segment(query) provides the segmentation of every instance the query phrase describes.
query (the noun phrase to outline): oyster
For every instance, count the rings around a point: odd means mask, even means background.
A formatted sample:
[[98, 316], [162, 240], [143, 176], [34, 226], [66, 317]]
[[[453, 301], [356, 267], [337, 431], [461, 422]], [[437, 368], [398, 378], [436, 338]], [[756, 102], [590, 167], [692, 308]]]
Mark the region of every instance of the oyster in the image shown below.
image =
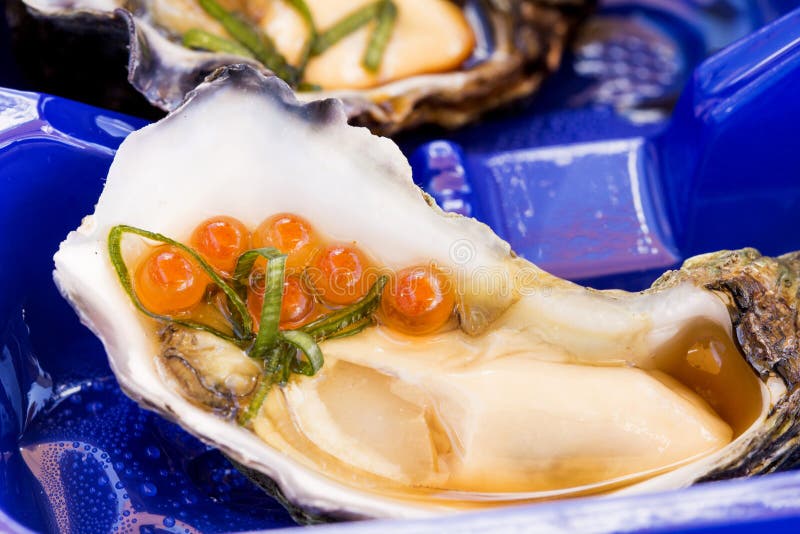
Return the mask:
[[[162, 121], [128, 136], [117, 154], [95, 212], [67, 237], [55, 256], [55, 282], [82, 319], [101, 338], [122, 389], [145, 407], [155, 410], [228, 455], [245, 472], [284, 501], [301, 518], [405, 517], [579, 495], [618, 493], [682, 487], [700, 481], [764, 473], [793, 466], [797, 462], [798, 421], [797, 305], [800, 255], [766, 259], [753, 250], [715, 253], [691, 259], [678, 271], [667, 273], [646, 292], [593, 291], [556, 278], [518, 257], [488, 227], [472, 219], [444, 213], [412, 183], [408, 164], [392, 141], [347, 125], [343, 106], [335, 99], [300, 105], [286, 84], [243, 65], [224, 69], [189, 95], [186, 103]], [[305, 217], [336, 240], [356, 242], [387, 269], [398, 270], [411, 263], [432, 262], [451, 273], [456, 287], [458, 321], [436, 331], [412, 337], [381, 324], [344, 338], [319, 342], [326, 361], [316, 375], [293, 377], [270, 393], [247, 427], [231, 419], [237, 399], [251, 395], [260, 370], [240, 347], [205, 332], [172, 323], [161, 329], [134, 307], [109, 258], [109, 231], [123, 223], [183, 238], [198, 220], [224, 212], [253, 227], [266, 215], [283, 211]], [[122, 251], [132, 263], [145, 244], [133, 238]]]
[[[322, 86], [322, 90], [298, 90], [298, 97], [307, 101], [332, 97], [342, 98], [351, 121], [386, 135], [417, 124], [434, 123], [453, 128], [476, 118], [480, 113], [536, 91], [545, 76], [557, 68], [571, 31], [593, 5], [595, 0], [531, 0], [507, 1], [396, 0], [400, 14], [378, 73], [372, 74], [359, 65], [370, 28], [362, 28], [308, 63], [305, 81]], [[144, 0], [138, 3], [115, 0], [22, 0], [33, 14], [54, 24], [34, 37], [51, 40], [54, 29], [64, 29], [68, 34], [102, 32], [108, 40], [121, 40], [127, 25], [130, 54], [128, 66], [129, 80], [153, 105], [168, 111], [175, 109], [189, 92], [218, 66], [244, 62], [265, 69], [257, 60], [236, 54], [189, 49], [181, 45], [181, 36], [198, 29], [214, 37], [230, 37], [220, 24], [200, 8], [196, 0]], [[301, 17], [285, 2], [221, 0], [222, 5], [245, 12], [274, 38], [276, 47], [293, 65], [300, 63], [307, 32]], [[361, 0], [325, 2], [307, 1], [322, 30], [368, 2]], [[27, 43], [27, 47], [42, 50], [42, 43]], [[68, 61], [70, 57], [58, 57], [58, 63]]]

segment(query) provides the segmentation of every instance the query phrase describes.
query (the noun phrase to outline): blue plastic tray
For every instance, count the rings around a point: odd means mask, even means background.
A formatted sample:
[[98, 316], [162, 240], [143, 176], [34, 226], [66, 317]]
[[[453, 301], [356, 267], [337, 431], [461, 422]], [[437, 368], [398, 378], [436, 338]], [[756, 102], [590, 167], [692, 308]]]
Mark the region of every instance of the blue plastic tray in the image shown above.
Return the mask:
[[[741, 228], [750, 242], [772, 253], [798, 248], [800, 153], [794, 128], [800, 115], [799, 82], [800, 14], [757, 34], [690, 73], [699, 59], [734, 38], [747, 34], [787, 8], [783, 2], [719, 2], [609, 2], [579, 46], [575, 57], [539, 99], [514, 116], [502, 115], [432, 143], [432, 134], [400, 139], [407, 154], [413, 155], [417, 179], [446, 204], [484, 218], [510, 240], [519, 239], [493, 182], [504, 183], [515, 175], [535, 185], [540, 180], [560, 180], [523, 199], [536, 200], [538, 239], [515, 243], [528, 257], [558, 272], [599, 285], [637, 286], [690, 253], [721, 246], [739, 246]], [[50, 96], [0, 90], [0, 531], [35, 531], [107, 532], [114, 529], [147, 532], [216, 532], [293, 526], [286, 512], [242, 477], [220, 456], [163, 419], [141, 410], [119, 392], [98, 341], [82, 326], [51, 283], [52, 255], [61, 239], [92, 209], [117, 145], [143, 121]], [[604, 532], [641, 530], [713, 532], [736, 525], [742, 530], [797, 531], [800, 526], [800, 473], [791, 473], [744, 481], [710, 484], [683, 491], [621, 499], [587, 499], [421, 521], [323, 527], [335, 531], [381, 530], [403, 532], [514, 530]], [[627, 75], [607, 76], [615, 64], [645, 61], [648, 51], [672, 49], [673, 75], [650, 85], [643, 73], [628, 72], [643, 84], [615, 92]], [[727, 219], [708, 232], [703, 210], [718, 216], [720, 192], [730, 210], [762, 193], [772, 199], [767, 220], [758, 212]], [[570, 223], [572, 235], [589, 239], [548, 241], [549, 229]], [[658, 254], [637, 251], [643, 222]], [[691, 157], [661, 157], [692, 139]], [[668, 104], [689, 83], [670, 127]], [[717, 172], [726, 161], [706, 157], [727, 153], [740, 167]], [[617, 43], [619, 24], [642, 38]], [[747, 148], [725, 141], [725, 132], [742, 133]], [[596, 217], [598, 202], [608, 203]], [[757, 155], [762, 165], [747, 165]], [[593, 76], [598, 61], [606, 66]], [[631, 169], [642, 170], [633, 182]], [[656, 62], [653, 73], [666, 69]], [[630, 239], [633, 249], [618, 242]]]

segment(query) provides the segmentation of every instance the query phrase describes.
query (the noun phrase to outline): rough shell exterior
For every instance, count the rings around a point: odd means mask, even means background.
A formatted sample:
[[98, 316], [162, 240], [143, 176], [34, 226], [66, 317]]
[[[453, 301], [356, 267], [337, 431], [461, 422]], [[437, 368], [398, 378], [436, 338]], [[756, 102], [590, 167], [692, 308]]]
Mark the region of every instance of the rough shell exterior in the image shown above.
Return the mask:
[[667, 272], [653, 284], [653, 290], [664, 289], [688, 280], [697, 285], [716, 292], [725, 300], [731, 316], [737, 343], [748, 362], [763, 381], [778, 380], [786, 386], [787, 393], [769, 414], [764, 426], [764, 431], [754, 435], [749, 443], [743, 445], [740, 454], [731, 454], [731, 461], [700, 478], [698, 482], [734, 478], [791, 469], [800, 461], [800, 366], [800, 316], [797, 311], [800, 298], [800, 251], [773, 258], [763, 256], [753, 248], [701, 255], [687, 260], [680, 270]]

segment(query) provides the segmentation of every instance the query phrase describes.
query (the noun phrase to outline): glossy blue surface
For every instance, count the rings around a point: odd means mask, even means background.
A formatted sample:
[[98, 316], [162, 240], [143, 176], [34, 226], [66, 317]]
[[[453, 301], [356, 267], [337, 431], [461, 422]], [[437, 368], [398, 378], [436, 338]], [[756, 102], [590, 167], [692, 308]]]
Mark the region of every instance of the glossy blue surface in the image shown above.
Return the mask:
[[[551, 272], [599, 287], [642, 288], [657, 274], [694, 254], [751, 245], [770, 255], [800, 248], [800, 234], [787, 230], [800, 223], [800, 153], [797, 149], [797, 127], [800, 115], [800, 10], [795, 12], [714, 55], [691, 72], [684, 68], [697, 62], [699, 53], [715, 44], [732, 27], [705, 34], [710, 19], [680, 19], [692, 2], [650, 2], [631, 11], [629, 2], [608, 2], [608, 7], [580, 39], [572, 66], [578, 76], [558, 85], [559, 97], [546, 93], [532, 108], [536, 115], [509, 116], [422, 144], [411, 142], [415, 174], [436, 199], [484, 219], [521, 254]], [[660, 108], [687, 82], [671, 118]], [[554, 106], [577, 102], [587, 104], [570, 110]], [[706, 20], [688, 25], [685, 20]]]
[[[770, 253], [800, 248], [796, 228], [799, 173], [796, 125], [799, 117], [798, 14], [693, 69], [707, 54], [757, 28], [799, 2], [734, 0], [608, 0], [577, 43], [573, 58], [535, 101], [432, 143], [431, 134], [401, 139], [406, 153], [412, 154], [416, 177], [445, 207], [484, 219], [530, 259], [555, 272], [601, 286], [639, 287], [686, 255], [711, 248], [754, 243]], [[163, 419], [141, 410], [122, 395], [109, 370], [102, 347], [59, 296], [51, 280], [52, 255], [60, 241], [94, 205], [116, 146], [143, 122], [54, 97], [0, 90], [0, 531], [61, 531], [217, 532], [292, 526], [284, 509], [250, 485], [220, 456]], [[796, 531], [800, 514], [800, 475], [794, 473], [742, 482], [707, 485], [687, 491], [625, 499], [573, 501], [420, 522], [334, 526], [333, 531], [381, 530], [410, 532], [541, 529], [594, 531], [629, 530], [712, 532], [738, 524], [738, 531]], [[687, 87], [671, 123], [669, 109], [683, 86]]]
[[677, 245], [687, 255], [719, 248], [757, 247], [767, 254], [776, 254], [800, 248], [800, 235], [790, 230], [800, 222], [800, 152], [798, 148], [798, 127], [800, 117], [800, 9], [711, 58], [699, 67], [681, 98], [668, 131], [658, 141], [661, 173]]
[[445, 532], [574, 533], [642, 532], [663, 533], [669, 532], [716, 533], [722, 531], [735, 533], [744, 532], [798, 532], [800, 512], [800, 473], [795, 472], [754, 479], [705, 484], [677, 492], [660, 493], [627, 498], [599, 498], [557, 502], [537, 505], [416, 521], [379, 521], [354, 525], [336, 525], [319, 528], [319, 534], [359, 534], [371, 532], [390, 534], [437, 534]]

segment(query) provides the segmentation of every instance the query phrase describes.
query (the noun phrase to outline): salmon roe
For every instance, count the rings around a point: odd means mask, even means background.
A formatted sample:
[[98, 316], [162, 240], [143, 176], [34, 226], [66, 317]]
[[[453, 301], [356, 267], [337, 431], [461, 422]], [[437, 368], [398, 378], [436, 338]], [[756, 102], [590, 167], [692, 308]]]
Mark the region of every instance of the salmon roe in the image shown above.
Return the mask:
[[207, 219], [195, 228], [190, 241], [192, 247], [214, 268], [226, 276], [233, 274], [239, 256], [250, 248], [250, 232], [242, 222], [231, 217], [223, 216], [218, 216]]
[[313, 266], [308, 272], [309, 279], [322, 300], [332, 305], [347, 305], [355, 302], [366, 295], [372, 285], [377, 279], [377, 274], [363, 253], [354, 246], [339, 244], [335, 244], [326, 247], [316, 256]]
[[[224, 277], [232, 276], [240, 256], [252, 248], [275, 247], [287, 256], [279, 325], [282, 330], [299, 328], [326, 313], [325, 309], [351, 305], [365, 297], [381, 273], [367, 255], [353, 243], [325, 243], [306, 219], [290, 213], [281, 213], [265, 219], [253, 233], [239, 220], [224, 215], [208, 218], [196, 227], [190, 237], [190, 245], [214, 269]], [[407, 334], [424, 335], [438, 331], [452, 319], [456, 303], [455, 289], [449, 276], [435, 264], [411, 266], [392, 274], [382, 294], [379, 309], [380, 321], [388, 327]], [[203, 299], [210, 277], [191, 255], [173, 245], [162, 245], [151, 250], [138, 264], [133, 279], [134, 292], [145, 309], [160, 315], [190, 313]], [[264, 296], [264, 276], [267, 260], [258, 258], [246, 286], [246, 307], [257, 331], [260, 322]]]
[[402, 270], [394, 275], [385, 289], [381, 301], [381, 309], [383, 320], [389, 327], [408, 334], [420, 335], [432, 333], [443, 327], [451, 318], [455, 305], [455, 296], [452, 281], [437, 267], [432, 265], [410, 267]]
[[305, 219], [297, 215], [285, 213], [281, 213], [268, 218], [257, 228], [253, 235], [253, 244], [256, 248], [275, 247], [281, 252], [287, 255], [286, 266], [287, 270], [301, 270], [309, 264], [318, 246], [319, 240], [311, 224]]
[[191, 257], [179, 248], [169, 245], [163, 245], [154, 249], [140, 262], [134, 277], [134, 290], [139, 300], [146, 309], [154, 313], [164, 315], [181, 313], [189, 310], [201, 302], [209, 278]]

